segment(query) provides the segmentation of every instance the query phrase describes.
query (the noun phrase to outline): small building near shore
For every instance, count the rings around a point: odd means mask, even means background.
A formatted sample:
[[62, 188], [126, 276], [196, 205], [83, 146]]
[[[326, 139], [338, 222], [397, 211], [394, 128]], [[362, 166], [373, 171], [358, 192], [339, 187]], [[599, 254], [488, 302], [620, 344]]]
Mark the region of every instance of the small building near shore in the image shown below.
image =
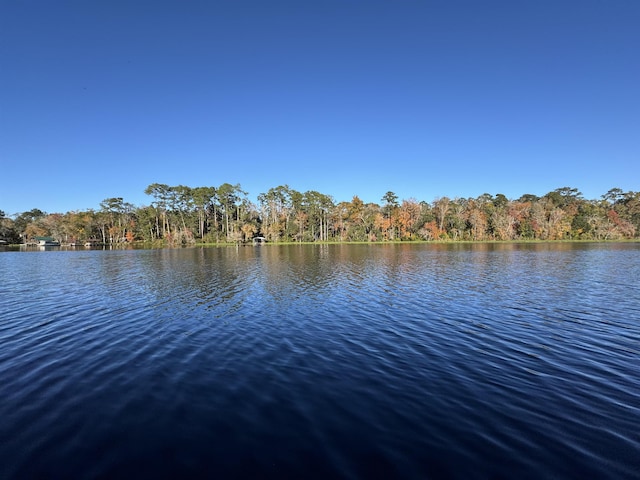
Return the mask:
[[53, 237], [45, 236], [36, 236], [34, 240], [38, 246], [60, 246], [60, 242], [56, 241]]
[[259, 236], [253, 238], [253, 244], [254, 246], [259, 245], [263, 245], [267, 242], [265, 237]]

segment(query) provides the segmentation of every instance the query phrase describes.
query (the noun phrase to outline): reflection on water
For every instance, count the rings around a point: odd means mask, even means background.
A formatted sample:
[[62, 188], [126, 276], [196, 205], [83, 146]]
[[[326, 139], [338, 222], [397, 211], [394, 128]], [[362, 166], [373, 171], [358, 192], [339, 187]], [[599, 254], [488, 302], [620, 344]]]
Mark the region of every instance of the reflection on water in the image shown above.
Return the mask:
[[640, 418], [640, 380], [637, 367], [640, 356], [640, 244], [544, 244], [316, 245], [111, 251], [2, 252], [0, 256], [0, 399], [0, 437], [0, 474], [1, 478], [142, 476], [404, 478], [633, 478], [640, 469], [640, 443], [636, 434]]

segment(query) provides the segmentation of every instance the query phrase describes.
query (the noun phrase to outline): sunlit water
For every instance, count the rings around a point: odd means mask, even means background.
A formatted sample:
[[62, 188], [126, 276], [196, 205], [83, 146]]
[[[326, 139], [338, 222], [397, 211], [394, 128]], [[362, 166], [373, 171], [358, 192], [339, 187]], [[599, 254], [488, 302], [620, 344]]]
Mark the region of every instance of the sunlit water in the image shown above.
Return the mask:
[[0, 478], [461, 478], [640, 478], [640, 244], [585, 244], [367, 245], [283, 246], [167, 250], [0, 252]]

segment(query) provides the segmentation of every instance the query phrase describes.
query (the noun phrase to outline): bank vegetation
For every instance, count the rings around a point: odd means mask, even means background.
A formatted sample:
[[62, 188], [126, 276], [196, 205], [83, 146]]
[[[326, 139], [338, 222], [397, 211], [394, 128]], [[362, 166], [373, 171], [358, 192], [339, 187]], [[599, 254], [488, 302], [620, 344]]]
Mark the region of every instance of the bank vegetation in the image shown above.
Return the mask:
[[121, 245], [140, 242], [167, 246], [248, 242], [259, 235], [269, 242], [359, 242], [425, 241], [596, 240], [613, 240], [636, 239], [640, 234], [640, 193], [613, 188], [598, 199], [586, 199], [576, 188], [562, 187], [541, 196], [525, 194], [514, 200], [501, 195], [484, 194], [475, 198], [437, 198], [429, 203], [412, 198], [400, 200], [391, 190], [378, 203], [365, 203], [356, 195], [349, 201], [336, 202], [331, 196], [315, 191], [300, 192], [286, 185], [273, 188], [257, 196], [257, 203], [251, 202], [239, 184], [201, 187], [176, 186], [154, 183], [145, 190], [150, 199], [149, 205], [135, 206], [118, 197], [104, 199], [99, 208], [58, 213], [47, 213], [37, 208], [10, 216], [0, 210], [0, 240], [7, 243], [28, 243], [37, 237], [51, 237], [63, 243], [82, 243], [88, 241], [109, 245]]

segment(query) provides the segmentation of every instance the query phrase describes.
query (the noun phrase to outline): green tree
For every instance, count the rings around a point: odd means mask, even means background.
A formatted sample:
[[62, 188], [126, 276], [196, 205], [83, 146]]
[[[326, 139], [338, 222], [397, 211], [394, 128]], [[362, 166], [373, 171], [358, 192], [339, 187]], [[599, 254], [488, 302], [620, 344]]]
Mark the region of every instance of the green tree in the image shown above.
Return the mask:
[[292, 189], [287, 185], [271, 188], [268, 192], [258, 195], [258, 200], [261, 209], [263, 220], [263, 233], [268, 240], [275, 242], [284, 238], [289, 228], [289, 224], [293, 209], [291, 198], [292, 194]]
[[170, 187], [165, 184], [153, 183], [146, 188], [144, 192], [145, 194], [153, 196], [155, 200], [152, 204], [156, 210], [156, 229], [160, 232], [160, 236], [164, 238], [170, 230], [170, 226], [168, 222], [167, 214], [167, 210], [170, 194]]
[[4, 211], [0, 210], [0, 240], [3, 240], [9, 243], [19, 243], [19, 235], [15, 228], [15, 222], [11, 218], [7, 217]]
[[601, 198], [606, 201], [609, 205], [613, 205], [617, 203], [624, 198], [624, 193], [622, 189], [616, 187], [611, 189], [604, 195], [603, 194]]
[[209, 227], [208, 223], [209, 219], [208, 213], [213, 205], [216, 195], [216, 191], [215, 187], [197, 187], [192, 190], [192, 198], [197, 210], [198, 218], [198, 230], [200, 238], [202, 239], [208, 231]]
[[582, 193], [577, 190], [579, 189], [568, 187], [562, 187], [548, 193], [545, 197], [549, 199], [555, 206], [565, 207], [581, 199], [582, 199]]
[[333, 200], [328, 196], [316, 191], [308, 191], [303, 194], [302, 203], [305, 212], [308, 218], [308, 230], [305, 234], [305, 239], [313, 241], [317, 240], [326, 241], [328, 237], [328, 219], [329, 213], [333, 205]]
[[32, 210], [18, 214], [14, 221], [14, 228], [19, 237], [22, 238], [25, 244], [26, 242], [35, 236], [43, 235], [45, 231], [44, 228], [38, 226], [37, 223], [46, 216], [46, 213], [36, 208], [32, 209]]
[[131, 221], [134, 208], [132, 204], [125, 202], [122, 197], [114, 197], [103, 200], [100, 204], [101, 210], [102, 230], [103, 242], [108, 239], [108, 243], [113, 244], [122, 243], [127, 241], [127, 230]]
[[240, 205], [241, 195], [246, 195], [246, 192], [241, 190], [240, 184], [232, 185], [228, 183], [224, 183], [217, 188], [217, 194], [222, 210], [224, 221], [224, 234], [227, 241], [234, 240], [234, 230], [231, 229], [235, 227], [235, 225], [232, 221], [234, 219], [238, 219], [240, 215]]
[[393, 192], [388, 190], [382, 198], [383, 206], [383, 216], [386, 221], [382, 223], [381, 227], [386, 236], [389, 240], [394, 240], [396, 236], [396, 229], [398, 221], [398, 207], [399, 209], [398, 196]]

